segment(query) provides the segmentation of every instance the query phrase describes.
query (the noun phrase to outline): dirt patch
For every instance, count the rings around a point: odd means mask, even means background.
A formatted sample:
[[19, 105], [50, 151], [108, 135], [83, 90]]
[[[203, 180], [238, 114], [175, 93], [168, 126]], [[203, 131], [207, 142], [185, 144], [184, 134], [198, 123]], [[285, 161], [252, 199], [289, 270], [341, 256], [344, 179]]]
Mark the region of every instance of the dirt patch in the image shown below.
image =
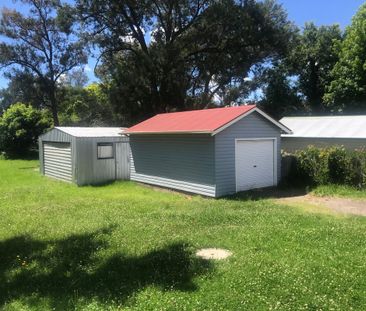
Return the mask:
[[330, 197], [317, 197], [310, 194], [306, 194], [308, 195], [297, 196], [285, 198], [282, 198], [275, 200], [281, 203], [288, 204], [294, 203], [297, 204], [302, 204], [313, 205], [319, 207], [324, 207], [328, 209], [339, 213], [357, 215], [366, 216], [366, 200], [358, 200], [342, 198]]
[[233, 254], [229, 251], [224, 249], [212, 248], [204, 248], [206, 249], [201, 249], [196, 252], [196, 256], [200, 257], [204, 259], [211, 259], [222, 260], [227, 258]]

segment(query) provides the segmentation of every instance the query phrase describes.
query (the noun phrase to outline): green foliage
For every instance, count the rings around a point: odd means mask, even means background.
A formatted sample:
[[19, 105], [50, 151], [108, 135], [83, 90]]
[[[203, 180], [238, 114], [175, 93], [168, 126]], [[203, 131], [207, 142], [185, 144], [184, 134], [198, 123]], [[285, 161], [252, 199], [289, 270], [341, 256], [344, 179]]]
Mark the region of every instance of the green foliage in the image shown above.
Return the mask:
[[323, 26], [318, 27], [313, 23], [306, 23], [303, 32], [298, 36], [298, 41], [293, 47], [288, 58], [286, 60], [294, 74], [298, 75], [298, 87], [299, 91], [305, 98], [305, 102], [312, 111], [324, 111], [323, 98], [326, 87], [331, 81], [331, 71], [338, 60], [338, 55], [336, 47], [342, 39], [342, 34], [339, 25]]
[[291, 182], [301, 183], [312, 186], [317, 185], [334, 184], [347, 185], [360, 188], [364, 188], [366, 185], [366, 150], [360, 150], [350, 151], [342, 147], [317, 148], [313, 146], [309, 146], [306, 150], [299, 151], [294, 154], [294, 164], [289, 173], [288, 176]]
[[279, 65], [267, 70], [264, 78], [263, 99], [259, 103], [260, 107], [268, 113], [273, 116], [278, 118], [278, 119], [286, 115], [294, 113], [303, 109], [304, 108], [302, 104], [301, 99], [298, 94], [297, 86], [294, 86], [289, 77], [289, 74], [283, 66]]
[[328, 154], [328, 166], [329, 182], [337, 184], [344, 184], [346, 181], [346, 177], [348, 173], [349, 169], [349, 161], [347, 156], [347, 152], [344, 148], [340, 147], [341, 148], [337, 147], [329, 149]]
[[0, 151], [4, 152], [9, 156], [26, 155], [32, 148], [36, 147], [38, 136], [45, 132], [45, 130], [51, 127], [51, 120], [48, 114], [44, 111], [37, 110], [28, 105], [17, 103], [7, 109], [0, 118]]
[[290, 114], [309, 112], [319, 112], [325, 110], [323, 99], [326, 87], [331, 81], [331, 71], [338, 59], [337, 47], [342, 39], [342, 33], [338, 25], [316, 27], [313, 23], [306, 23], [303, 31], [295, 35], [289, 43], [289, 48], [287, 53], [279, 60], [272, 63], [270, 68], [264, 71], [260, 80], [262, 82], [263, 98], [260, 103], [264, 109], [273, 115], [279, 117]]
[[122, 126], [122, 120], [117, 120], [117, 116], [115, 115], [108, 99], [108, 96], [101, 85], [96, 83], [93, 83], [84, 88], [70, 87], [64, 87], [60, 92], [60, 122], [62, 125], [85, 126]]
[[[311, 212], [301, 207], [286, 206], [267, 199], [210, 199], [154, 189], [131, 182], [117, 182], [101, 187], [81, 187], [40, 176], [37, 161], [9, 161], [0, 161], [0, 309], [4, 311], [19, 310], [25, 311], [68, 310], [122, 311], [165, 310], [173, 311], [218, 310], [362, 310], [366, 304], [365, 287], [366, 217], [348, 217]], [[226, 260], [202, 262], [194, 254], [202, 247], [218, 247], [230, 250], [234, 254]]]
[[346, 176], [346, 184], [360, 188], [364, 188], [366, 184], [366, 151], [364, 150], [358, 150], [360, 151], [353, 152], [350, 156], [348, 160], [348, 172]]
[[10, 76], [10, 80], [8, 86], [0, 91], [0, 107], [5, 109], [11, 105], [20, 102], [30, 104], [34, 107], [39, 108], [45, 107], [45, 103], [47, 102], [45, 95], [40, 88], [40, 81], [35, 75], [28, 71], [22, 72], [17, 72]]
[[[6, 68], [6, 76], [11, 79], [20, 74], [29, 74], [34, 77], [34, 81], [37, 85], [36, 89], [41, 93], [44, 100], [38, 104], [46, 108], [50, 109], [55, 125], [58, 125], [58, 99], [56, 95], [59, 82], [62, 76], [69, 72], [81, 64], [86, 63], [87, 59], [84, 46], [76, 35], [73, 27], [75, 20], [72, 20], [71, 9], [68, 5], [61, 11], [62, 6], [60, 0], [21, 0], [19, 5], [24, 5], [25, 10], [21, 12], [14, 9], [3, 8], [0, 20], [0, 35], [8, 39], [0, 41], [0, 68]], [[30, 98], [25, 101], [31, 102]]]
[[323, 150], [311, 146], [305, 150], [300, 151], [296, 154], [298, 167], [299, 176], [303, 178], [302, 180], [310, 184], [325, 184], [328, 180], [329, 167], [327, 166], [328, 154]]
[[345, 38], [343, 42], [339, 44], [339, 60], [334, 67], [332, 71], [332, 81], [329, 86], [324, 98], [330, 108], [337, 110], [345, 110], [364, 109], [366, 106], [366, 93], [365, 89], [366, 81], [366, 38], [365, 34], [366, 30], [366, 3], [360, 7], [360, 9], [354, 17], [350, 26], [346, 29]]
[[[85, 1], [79, 0], [77, 6], [83, 21], [94, 43], [103, 51], [102, 64], [98, 69], [99, 75], [110, 87], [110, 99], [117, 111], [132, 123], [159, 112], [211, 107], [216, 103], [222, 105], [240, 101], [251, 91], [251, 85], [245, 79], [253, 66], [277, 57], [285, 53], [295, 28], [288, 20], [285, 11], [275, 1], [236, 1], [232, 0], [216, 1], [211, 0], [199, 1], [194, 0], [134, 1]], [[146, 41], [146, 33], [150, 33], [150, 40]]]

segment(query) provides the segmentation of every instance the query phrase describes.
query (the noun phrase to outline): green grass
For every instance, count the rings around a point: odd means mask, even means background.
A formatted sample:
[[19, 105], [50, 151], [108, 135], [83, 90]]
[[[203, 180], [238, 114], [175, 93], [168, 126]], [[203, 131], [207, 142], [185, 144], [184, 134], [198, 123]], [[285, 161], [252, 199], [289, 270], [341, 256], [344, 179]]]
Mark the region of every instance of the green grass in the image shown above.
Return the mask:
[[[274, 204], [272, 200], [260, 199], [256, 200], [231, 198], [216, 200], [158, 191], [129, 182], [119, 182], [99, 187], [78, 187], [43, 177], [36, 171], [38, 163], [34, 161], [0, 161], [0, 309], [7, 310], [277, 310], [338, 310], [363, 309], [366, 304], [366, 219], [359, 217], [336, 217]], [[222, 247], [234, 252], [228, 260], [214, 262], [199, 260], [193, 254], [200, 247]]]
[[319, 196], [329, 196], [340, 197], [358, 199], [366, 199], [366, 192], [365, 190], [361, 190], [353, 187], [341, 185], [323, 185], [317, 187], [311, 191], [314, 195]]

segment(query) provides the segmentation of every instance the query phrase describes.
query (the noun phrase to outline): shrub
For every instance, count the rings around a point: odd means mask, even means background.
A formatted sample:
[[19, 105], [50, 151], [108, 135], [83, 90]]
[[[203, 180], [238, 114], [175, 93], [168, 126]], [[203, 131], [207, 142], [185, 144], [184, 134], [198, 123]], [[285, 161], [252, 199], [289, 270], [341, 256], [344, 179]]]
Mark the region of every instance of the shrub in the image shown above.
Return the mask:
[[36, 147], [38, 136], [45, 132], [45, 130], [51, 127], [52, 122], [47, 112], [40, 110], [38, 110], [28, 105], [21, 103], [17, 103], [10, 106], [3, 114], [0, 118], [0, 151], [4, 152], [8, 156], [23, 156], [29, 153], [32, 148]]
[[362, 188], [366, 186], [366, 150], [361, 150], [349, 151], [342, 147], [317, 148], [311, 146], [306, 149], [295, 153], [292, 157], [294, 158], [291, 166], [285, 181], [289, 184], [300, 184], [309, 186], [327, 184], [343, 184]]
[[349, 156], [348, 171], [347, 171], [345, 183], [349, 185], [355, 186], [360, 188], [364, 188], [366, 184], [366, 150], [357, 150], [350, 153]]
[[346, 151], [344, 147], [332, 147], [326, 151], [328, 159], [328, 166], [329, 182], [336, 184], [344, 184], [346, 180], [347, 173], [349, 166], [349, 158]]
[[297, 167], [297, 174], [306, 184], [310, 185], [321, 184], [326, 183], [328, 175], [328, 166], [326, 165], [327, 161], [327, 154], [324, 150], [309, 146], [306, 150], [300, 151], [295, 154]]

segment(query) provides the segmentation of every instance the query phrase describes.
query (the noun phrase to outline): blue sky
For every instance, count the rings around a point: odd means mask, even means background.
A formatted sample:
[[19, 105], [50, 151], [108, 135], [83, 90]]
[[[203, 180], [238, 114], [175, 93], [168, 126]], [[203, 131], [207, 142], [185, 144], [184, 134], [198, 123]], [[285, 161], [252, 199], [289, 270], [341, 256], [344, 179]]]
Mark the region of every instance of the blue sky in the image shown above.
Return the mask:
[[303, 26], [305, 22], [312, 21], [318, 25], [327, 25], [337, 23], [343, 28], [350, 24], [352, 17], [358, 9], [366, 1], [356, 0], [278, 0], [288, 12], [289, 19], [295, 22], [299, 26]]
[[[352, 16], [355, 14], [361, 4], [365, 2], [360, 0], [278, 0], [287, 11], [289, 19], [296, 23], [299, 27], [303, 26], [305, 22], [311, 21], [318, 25], [327, 25], [337, 23], [343, 28], [350, 24]], [[93, 71], [95, 60], [90, 58], [89, 63], [86, 67], [86, 72], [89, 78], [89, 82], [96, 81]], [[19, 9], [19, 3], [16, 3], [12, 0], [0, 0], [0, 7], [10, 7]], [[0, 88], [6, 87], [7, 81], [1, 74], [0, 79]]]

